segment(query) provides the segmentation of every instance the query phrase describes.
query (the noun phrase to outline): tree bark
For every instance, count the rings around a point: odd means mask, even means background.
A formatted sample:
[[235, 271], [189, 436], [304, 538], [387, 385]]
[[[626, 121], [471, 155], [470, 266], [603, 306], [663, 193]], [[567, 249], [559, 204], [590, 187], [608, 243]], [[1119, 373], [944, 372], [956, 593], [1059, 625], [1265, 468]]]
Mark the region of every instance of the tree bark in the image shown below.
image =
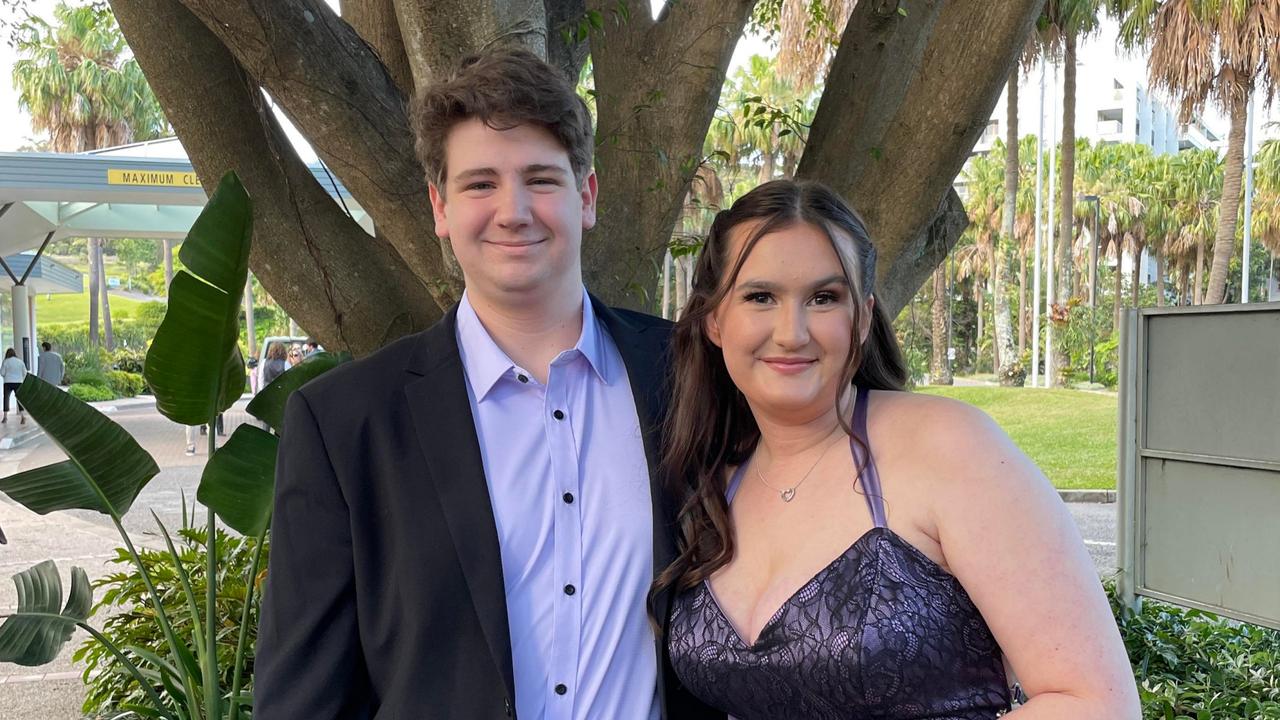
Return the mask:
[[1201, 305], [1204, 301], [1204, 296], [1203, 292], [1204, 284], [1203, 280], [1205, 253], [1204, 239], [1200, 237], [1197, 241], [1195, 263], [1195, 270], [1193, 278], [1193, 305]]
[[952, 385], [954, 381], [948, 353], [948, 305], [950, 299], [947, 292], [946, 266], [944, 262], [934, 271], [932, 284], [933, 296], [931, 311], [931, 352], [930, 385]]
[[1027, 269], [1028, 263], [1025, 251], [1020, 251], [1019, 256], [1019, 306], [1018, 347], [1019, 358], [1025, 351], [1028, 332], [1027, 282]]
[[1121, 315], [1123, 307], [1123, 285], [1122, 287], [1124, 273], [1123, 268], [1123, 245], [1118, 241], [1116, 241], [1116, 262], [1114, 280], [1113, 313], [1113, 327], [1117, 332], [1121, 322]]
[[1018, 152], [1018, 110], [1017, 103], [1018, 65], [1015, 63], [1008, 80], [1009, 91], [1006, 113], [1006, 126], [1007, 130], [1004, 187], [1003, 226], [1001, 235], [993, 240], [992, 249], [993, 310], [994, 314], [996, 371], [1000, 384], [1008, 386], [1021, 386], [1021, 375], [1017, 369], [1020, 356], [1016, 355], [1013, 350], [1011, 310], [1008, 303], [1007, 290], [1009, 283], [1007, 262], [1005, 260], [1004, 247], [1015, 247], [1016, 202], [1018, 187], [1019, 161]]
[[1203, 299], [1203, 304], [1221, 304], [1224, 300], [1228, 269], [1235, 245], [1242, 186], [1247, 118], [1247, 99], [1231, 109], [1227, 150], [1225, 158], [1222, 195], [1219, 207], [1217, 231], [1215, 237], [1208, 286]]
[[400, 335], [427, 327], [440, 316], [440, 308], [395, 250], [379, 237], [370, 237], [323, 189], [292, 148], [272, 114], [261, 103], [259, 91], [219, 41], [175, 0], [114, 0], [115, 14], [168, 117], [181, 139], [206, 190], [211, 192], [225, 171], [235, 169], [253, 199], [254, 242], [250, 258], [253, 271], [270, 295], [328, 348], [366, 354]]
[[1165, 292], [1166, 284], [1166, 257], [1163, 248], [1157, 248], [1156, 302], [1158, 307], [1164, 307], [1166, 304]]
[[1132, 250], [1132, 259], [1130, 277], [1130, 281], [1131, 307], [1136, 308], [1140, 307], [1140, 289], [1142, 248], [1135, 243]]
[[981, 344], [985, 339], [984, 320], [985, 316], [984, 305], [984, 300], [985, 292], [983, 286], [985, 283], [979, 281], [975, 278], [974, 286], [976, 298], [977, 312], [977, 351], [975, 365], [975, 371], [980, 363], [981, 355]]
[[[1061, 143], [1059, 153], [1061, 166], [1058, 211], [1060, 213], [1055, 260], [1051, 264], [1057, 274], [1053, 304], [1063, 309], [1068, 305], [1072, 292], [1072, 245], [1075, 196], [1074, 191], [1075, 157], [1075, 129], [1077, 72], [1076, 65], [1076, 36], [1068, 33], [1064, 38], [1063, 83], [1063, 105]], [[1070, 361], [1066, 346], [1067, 332], [1055, 332], [1053, 345], [1055, 376], [1047, 378], [1052, 387], [1062, 386], [1065, 376], [1064, 372]]]
[[[701, 162], [705, 136], [715, 110], [731, 55], [749, 17], [755, 0], [687, 0], [666, 5], [656, 20], [637, 8], [625, 23], [591, 35], [592, 60], [596, 83], [597, 131], [597, 171], [600, 183], [598, 227], [583, 240], [583, 264], [586, 286], [602, 290], [612, 300], [628, 306], [655, 309], [651, 291], [659, 274], [658, 262], [666, 248], [692, 178]], [[616, 3], [610, 0], [590, 0], [587, 7], [608, 17]]]
[[89, 279], [89, 341], [91, 345], [96, 347], [100, 345], [99, 324], [99, 279], [97, 257], [97, 250], [100, 239], [91, 237], [87, 239], [86, 249]]
[[396, 12], [396, 3], [392, 0], [343, 0], [340, 10], [342, 16], [369, 45], [385, 67], [397, 86], [405, 96], [411, 95], [414, 87], [412, 74]]
[[[394, 0], [415, 88], [420, 89], [450, 70], [464, 57], [487, 48], [503, 46], [522, 46], [543, 57], [547, 55], [547, 13], [541, 0]], [[636, 8], [637, 15], [647, 8]]]

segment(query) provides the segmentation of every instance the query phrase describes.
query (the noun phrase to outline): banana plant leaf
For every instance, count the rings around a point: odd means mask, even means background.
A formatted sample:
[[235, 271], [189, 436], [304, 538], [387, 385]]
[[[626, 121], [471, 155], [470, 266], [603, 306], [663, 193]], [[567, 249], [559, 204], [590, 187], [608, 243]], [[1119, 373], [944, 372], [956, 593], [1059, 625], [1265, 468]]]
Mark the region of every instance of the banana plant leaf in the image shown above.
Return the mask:
[[350, 353], [344, 352], [335, 353], [319, 352], [308, 357], [300, 364], [284, 372], [268, 385], [260, 390], [246, 408], [249, 413], [265, 422], [276, 432], [282, 432], [286, 401], [291, 393], [316, 377], [351, 359]]
[[206, 464], [197, 493], [198, 501], [212, 509], [227, 525], [246, 536], [258, 536], [265, 530], [270, 518], [273, 505], [275, 459], [278, 441], [276, 436], [253, 425], [241, 424], [232, 434], [225, 445], [217, 450]]
[[64, 608], [62, 604], [62, 582], [54, 561], [48, 560], [12, 576], [17, 589], [18, 603], [17, 612], [0, 625], [0, 662], [11, 662], [19, 665], [32, 667], [46, 664], [55, 658], [63, 645], [70, 639], [78, 621], [86, 621], [91, 610], [92, 598], [90, 583], [84, 570], [74, 566], [71, 571], [71, 589]]
[[235, 172], [228, 172], [194, 223], [178, 254], [187, 269], [177, 272], [170, 286], [167, 310], [146, 357], [144, 376], [155, 395], [157, 409], [166, 417], [183, 425], [207, 424], [214, 415], [230, 407], [245, 390], [245, 366], [238, 347], [240, 306], [247, 277], [252, 230], [251, 203]]
[[125, 515], [141, 490], [159, 471], [155, 461], [125, 430], [92, 407], [33, 375], [28, 375], [17, 391], [18, 399], [49, 436], [70, 458], [65, 461], [0, 478], [0, 491], [32, 511], [41, 514], [66, 509], [87, 509], [118, 517]]

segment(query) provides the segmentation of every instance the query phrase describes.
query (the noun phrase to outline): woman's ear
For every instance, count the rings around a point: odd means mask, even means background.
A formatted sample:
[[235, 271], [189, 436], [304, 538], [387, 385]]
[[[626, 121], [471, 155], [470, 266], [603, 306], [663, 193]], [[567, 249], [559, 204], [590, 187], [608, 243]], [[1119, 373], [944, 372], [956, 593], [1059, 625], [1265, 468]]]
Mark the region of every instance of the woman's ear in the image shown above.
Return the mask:
[[716, 313], [713, 312], [707, 315], [703, 322], [704, 331], [709, 340], [716, 346], [722, 348], [721, 339], [721, 332]]
[[875, 300], [874, 295], [869, 295], [864, 304], [861, 321], [861, 326], [859, 329], [859, 344], [864, 345], [867, 340], [874, 322]]

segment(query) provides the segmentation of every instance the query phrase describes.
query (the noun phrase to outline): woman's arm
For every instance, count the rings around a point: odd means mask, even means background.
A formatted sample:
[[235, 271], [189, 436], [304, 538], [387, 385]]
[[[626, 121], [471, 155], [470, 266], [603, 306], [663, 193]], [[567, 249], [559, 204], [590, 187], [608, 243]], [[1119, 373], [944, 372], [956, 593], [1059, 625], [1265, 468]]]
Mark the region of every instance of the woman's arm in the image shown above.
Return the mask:
[[931, 408], [918, 441], [934, 470], [932, 512], [946, 562], [979, 608], [1030, 700], [1007, 717], [1019, 720], [1140, 719], [1141, 713], [1133, 673], [1102, 585], [1068, 510], [1042, 473], [983, 412], [961, 403], [939, 399]]

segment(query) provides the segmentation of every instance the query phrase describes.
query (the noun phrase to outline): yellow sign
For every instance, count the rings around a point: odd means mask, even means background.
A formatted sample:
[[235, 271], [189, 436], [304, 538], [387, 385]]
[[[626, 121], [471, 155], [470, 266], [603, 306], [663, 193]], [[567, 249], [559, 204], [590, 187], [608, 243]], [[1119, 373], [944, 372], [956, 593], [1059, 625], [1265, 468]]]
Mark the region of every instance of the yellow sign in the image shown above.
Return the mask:
[[141, 170], [108, 169], [108, 185], [123, 185], [203, 188], [195, 172], [184, 172]]

